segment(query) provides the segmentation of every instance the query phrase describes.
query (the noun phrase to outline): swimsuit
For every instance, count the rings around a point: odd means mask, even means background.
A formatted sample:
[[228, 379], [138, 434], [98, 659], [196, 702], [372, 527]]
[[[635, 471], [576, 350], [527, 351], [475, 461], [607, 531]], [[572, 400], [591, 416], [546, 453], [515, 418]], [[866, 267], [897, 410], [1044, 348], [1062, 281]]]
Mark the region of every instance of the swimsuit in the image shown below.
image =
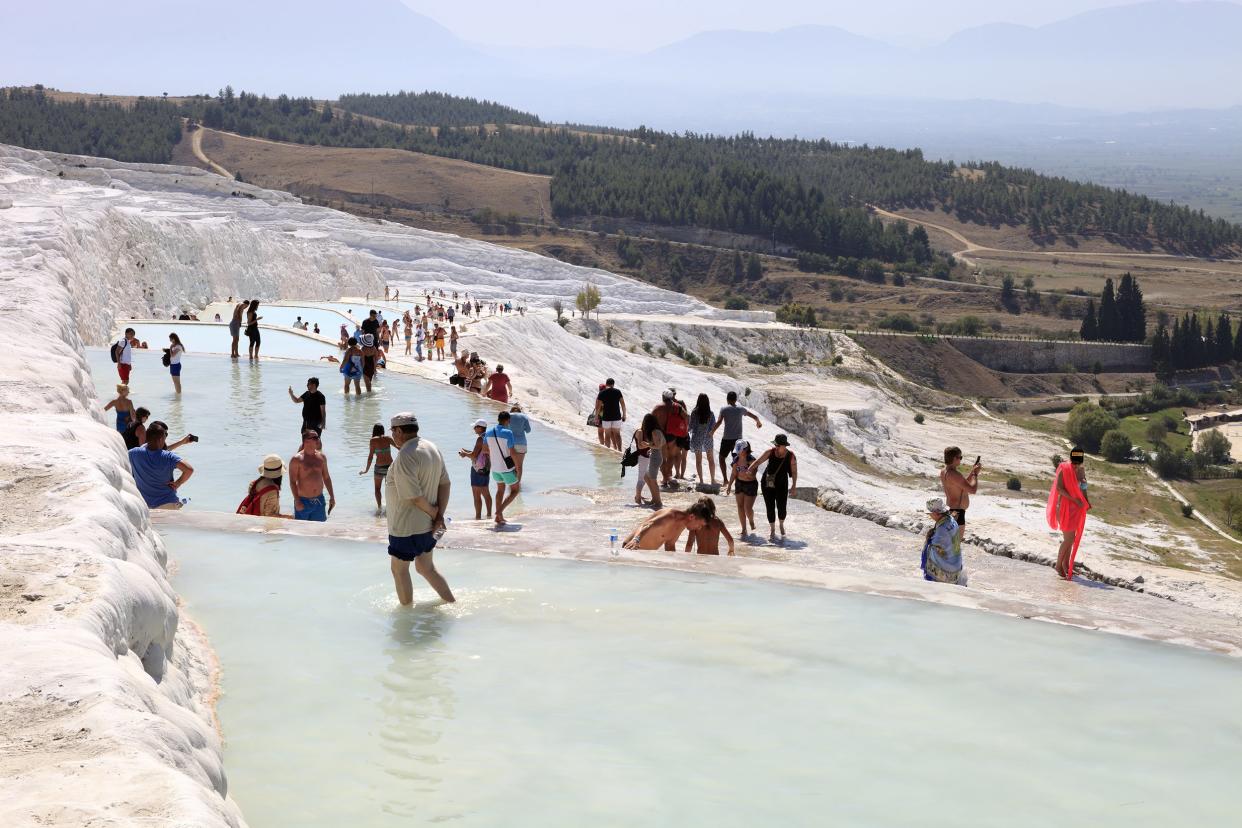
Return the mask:
[[[374, 475], [377, 477], [385, 477], [392, 462], [391, 447], [385, 447], [375, 451], [375, 460]], [[381, 459], [385, 460], [381, 465]]]
[[966, 526], [966, 509], [950, 509], [949, 512], [959, 526]]
[[116, 412], [116, 429], [123, 434], [125, 433], [128, 427], [130, 411], [123, 411], [118, 409]]
[[[327, 518], [326, 502], [325, 495], [321, 493], [318, 497], [303, 497], [295, 499], [295, 520], [326, 522]], [[304, 508], [296, 508], [296, 501], [302, 502]]]

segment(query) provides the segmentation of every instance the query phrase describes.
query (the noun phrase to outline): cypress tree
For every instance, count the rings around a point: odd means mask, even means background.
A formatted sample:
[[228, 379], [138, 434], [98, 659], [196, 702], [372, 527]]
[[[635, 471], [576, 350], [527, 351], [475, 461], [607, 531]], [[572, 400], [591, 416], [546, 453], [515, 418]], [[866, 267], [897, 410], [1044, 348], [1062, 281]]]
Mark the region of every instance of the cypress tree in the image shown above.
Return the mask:
[[1217, 364], [1227, 363], [1232, 358], [1233, 342], [1231, 319], [1227, 313], [1222, 312], [1218, 318], [1216, 329], [1216, 336], [1213, 346], [1213, 362]]
[[1174, 318], [1173, 330], [1170, 339], [1170, 364], [1176, 370], [1180, 370], [1186, 367], [1186, 330], [1181, 319]]
[[1189, 320], [1186, 326], [1187, 348], [1187, 362], [1189, 368], [1200, 368], [1206, 364], [1204, 356], [1204, 340], [1200, 323], [1197, 315], [1189, 314]]
[[1242, 361], [1242, 324], [1240, 324], [1237, 331], [1233, 351], [1233, 359], [1236, 361]]
[[1147, 313], [1142, 290], [1137, 278], [1132, 278], [1130, 296], [1130, 334], [1129, 341], [1142, 342], [1146, 340], [1147, 334]]
[[1098, 339], [1102, 341], [1121, 341], [1121, 323], [1118, 311], [1113, 281], [1109, 278], [1106, 283], [1101, 295], [1097, 321]]
[[1084, 341], [1094, 341], [1098, 339], [1098, 329], [1095, 304], [1093, 299], [1089, 299], [1083, 319], [1080, 328], [1080, 338]]
[[1153, 336], [1152, 347], [1152, 358], [1153, 368], [1156, 374], [1162, 381], [1171, 376], [1173, 367], [1172, 360], [1170, 335], [1166, 327], [1161, 324]]

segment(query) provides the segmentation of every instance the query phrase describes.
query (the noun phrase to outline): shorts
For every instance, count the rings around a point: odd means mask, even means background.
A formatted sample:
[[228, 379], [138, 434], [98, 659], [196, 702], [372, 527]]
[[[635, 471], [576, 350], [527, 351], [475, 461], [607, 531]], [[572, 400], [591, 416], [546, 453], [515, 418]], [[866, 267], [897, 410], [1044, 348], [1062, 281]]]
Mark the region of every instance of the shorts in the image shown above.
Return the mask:
[[376, 465], [374, 468], [374, 476], [380, 478], [385, 478], [391, 465]]
[[432, 551], [436, 545], [436, 540], [432, 532], [406, 536], [389, 536], [388, 554], [400, 560], [409, 562], [421, 555]]
[[181, 377], [182, 367], [181, 363], [173, 363], [169, 365], [170, 375], [174, 377]]
[[240, 336], [241, 324], [239, 320], [233, 320], [228, 325], [228, 329], [232, 338], [237, 338]]
[[513, 445], [511, 448], [511, 452], [515, 454], [523, 454], [527, 453], [527, 445]]
[[733, 483], [736, 494], [752, 497], [758, 497], [758, 480], [737, 480]]
[[722, 458], [731, 454], [733, 450], [740, 438], [721, 438], [719, 454]]
[[486, 488], [489, 483], [489, 472], [486, 470], [478, 470], [471, 467], [470, 474], [470, 486], [477, 488]]
[[690, 440], [688, 435], [679, 435], [672, 437], [673, 444], [683, 450], [689, 450], [690, 446]]
[[623, 421], [619, 420], [607, 420], [601, 421], [599, 427], [605, 430], [621, 430]]
[[122, 382], [127, 384], [129, 381], [130, 373], [132, 369], [132, 364], [122, 363], [118, 362], [117, 365], [118, 374]]
[[959, 526], [966, 526], [966, 509], [950, 509], [949, 512], [952, 515]]
[[318, 422], [312, 422], [304, 420], [302, 424], [302, 431], [309, 430], [314, 431], [318, 436], [322, 436], [323, 424]]
[[509, 470], [503, 471], [491, 471], [492, 478], [495, 482], [509, 485], [513, 485], [517, 483], [517, 476], [515, 471]]
[[304, 497], [295, 499], [295, 507], [299, 499], [306, 507], [301, 509], [295, 508], [295, 520], [308, 521], [327, 522], [326, 497], [322, 494], [316, 497]]

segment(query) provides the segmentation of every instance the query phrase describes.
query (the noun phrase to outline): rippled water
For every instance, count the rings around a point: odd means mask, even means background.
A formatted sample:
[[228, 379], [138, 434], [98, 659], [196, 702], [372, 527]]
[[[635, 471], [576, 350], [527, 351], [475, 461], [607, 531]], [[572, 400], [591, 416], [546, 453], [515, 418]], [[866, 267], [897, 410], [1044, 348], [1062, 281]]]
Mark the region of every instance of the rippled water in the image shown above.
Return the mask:
[[[365, 464], [372, 427], [402, 410], [412, 410], [419, 416], [421, 433], [441, 448], [453, 482], [450, 516], [456, 519], [473, 519], [467, 460], [457, 458], [456, 449], [473, 447], [472, 422], [479, 417], [494, 423], [498, 407], [450, 386], [408, 376], [381, 373], [373, 395], [342, 397], [337, 366], [274, 360], [256, 363], [196, 353], [187, 340], [182, 397], [174, 396], [168, 370], [160, 364], [158, 352], [137, 352], [131, 380], [131, 398], [168, 424], [174, 440], [188, 431], [200, 436], [200, 442], [177, 450], [196, 472], [181, 491], [191, 509], [235, 511], [266, 453], [279, 453], [287, 462], [300, 447], [301, 405], [290, 403], [287, 390], [290, 385], [298, 395], [305, 390], [307, 377], [318, 376], [327, 399], [328, 427], [323, 437], [338, 500], [332, 519], [375, 518], [372, 475], [358, 476]], [[565, 486], [603, 487], [620, 481], [618, 457], [533, 422], [524, 476], [524, 492], [511, 508], [516, 516], [522, 506], [562, 504], [565, 499], [547, 492]], [[117, 376], [106, 350], [90, 349], [88, 357], [101, 401], [112, 399]], [[293, 511], [287, 480], [282, 493], [282, 508]]]
[[400, 826], [445, 822], [473, 826], [857, 825], [862, 826], [1234, 826], [1242, 801], [1236, 778], [1242, 747], [1242, 665], [1225, 658], [1163, 645], [941, 606], [693, 574], [445, 549], [434, 554], [460, 602], [440, 607], [417, 578], [415, 609], [395, 607], [384, 548], [375, 544], [164, 529], [178, 570], [174, 584], [218, 651], [225, 674], [221, 706], [230, 788], [252, 826]]

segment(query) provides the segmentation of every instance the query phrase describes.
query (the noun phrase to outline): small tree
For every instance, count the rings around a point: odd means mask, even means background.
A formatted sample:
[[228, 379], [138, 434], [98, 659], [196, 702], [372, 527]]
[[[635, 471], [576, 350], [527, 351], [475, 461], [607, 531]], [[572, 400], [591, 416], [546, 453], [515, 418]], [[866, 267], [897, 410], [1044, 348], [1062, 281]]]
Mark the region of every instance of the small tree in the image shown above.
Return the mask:
[[1102, 454], [1109, 462], [1120, 463], [1128, 460], [1133, 447], [1130, 438], [1122, 431], [1118, 429], [1112, 429], [1105, 433], [1101, 439], [1100, 448]]
[[558, 299], [552, 301], [551, 307], [552, 307], [556, 314], [557, 321], [560, 322], [563, 316], [563, 303]]
[[1230, 460], [1231, 445], [1230, 441], [1216, 429], [1209, 429], [1199, 438], [1196, 453], [1203, 464], [1221, 464], [1226, 463]]
[[1168, 432], [1166, 424], [1163, 420], [1153, 420], [1146, 426], [1145, 437], [1154, 447], [1160, 445], [1165, 442]]
[[591, 311], [596, 311], [598, 320], [598, 308], [601, 303], [601, 297], [598, 288], [588, 281], [583, 287], [576, 296], [576, 308], [583, 313], [584, 318], [588, 318]]
[[751, 253], [747, 260], [746, 271], [747, 279], [751, 281], [757, 281], [761, 279], [763, 275], [763, 266], [758, 254]]
[[1083, 402], [1074, 406], [1069, 415], [1067, 422], [1067, 435], [1070, 440], [1092, 453], [1097, 453], [1100, 449], [1101, 440], [1106, 433], [1118, 427], [1118, 421], [1113, 415], [1095, 403]]

